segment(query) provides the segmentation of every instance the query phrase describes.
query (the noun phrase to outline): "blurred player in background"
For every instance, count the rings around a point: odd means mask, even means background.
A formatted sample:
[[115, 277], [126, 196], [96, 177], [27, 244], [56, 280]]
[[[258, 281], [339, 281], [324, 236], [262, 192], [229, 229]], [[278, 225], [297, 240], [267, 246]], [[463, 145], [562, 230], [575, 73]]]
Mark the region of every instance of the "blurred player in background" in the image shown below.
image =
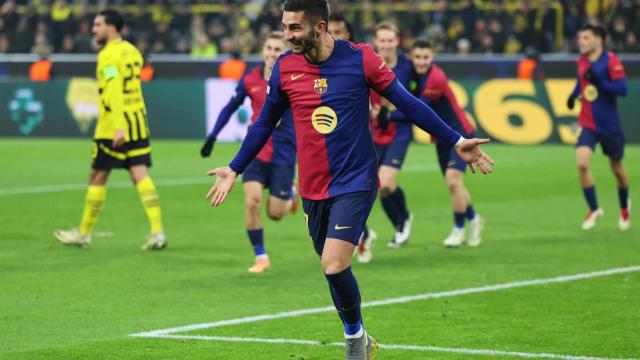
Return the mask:
[[587, 230], [594, 228], [599, 218], [604, 215], [603, 209], [598, 205], [595, 188], [595, 181], [590, 169], [590, 161], [596, 145], [600, 143], [603, 153], [609, 157], [610, 166], [616, 178], [621, 212], [618, 224], [621, 231], [628, 230], [631, 224], [628, 177], [623, 165], [623, 161], [625, 141], [617, 108], [617, 97], [627, 95], [627, 82], [624, 68], [618, 57], [612, 52], [604, 49], [606, 34], [603, 27], [595, 25], [586, 25], [578, 32], [578, 46], [581, 54], [577, 61], [578, 79], [575, 87], [567, 102], [568, 109], [573, 109], [576, 98], [581, 100], [581, 110], [579, 116], [579, 124], [582, 128], [577, 144], [576, 154], [580, 180], [589, 211], [582, 225], [582, 229]]
[[[449, 126], [465, 137], [474, 137], [474, 127], [467, 117], [465, 112], [459, 105], [449, 84], [447, 76], [441, 68], [433, 62], [435, 56], [432, 45], [429, 41], [420, 39], [413, 44], [410, 53], [414, 70], [418, 78], [417, 96], [431, 107]], [[440, 167], [450, 192], [451, 196], [454, 219], [454, 227], [450, 234], [444, 241], [444, 245], [448, 247], [458, 247], [466, 241], [469, 246], [476, 247], [481, 243], [481, 232], [484, 227], [485, 220], [476, 214], [471, 203], [471, 196], [464, 184], [463, 179], [466, 168], [466, 163], [457, 153], [453, 146], [436, 138], [436, 147]], [[464, 231], [465, 219], [470, 222], [470, 232], [466, 240]]]
[[[281, 220], [287, 212], [296, 212], [298, 206], [295, 195], [294, 182], [296, 154], [295, 133], [290, 111], [286, 111], [271, 137], [243, 174], [243, 185], [245, 196], [245, 222], [248, 236], [255, 254], [255, 264], [248, 269], [249, 272], [256, 273], [264, 272], [271, 267], [264, 243], [263, 227], [260, 212], [264, 189], [269, 187], [270, 193], [267, 203], [267, 216], [273, 220]], [[252, 111], [252, 124], [257, 119], [264, 104], [267, 91], [267, 80], [278, 57], [288, 48], [282, 32], [274, 31], [266, 37], [262, 50], [264, 63], [252, 69], [240, 79], [234, 95], [221, 111], [213, 128], [201, 150], [201, 155], [206, 158], [211, 154], [216, 138], [233, 114], [243, 103], [247, 96], [251, 99]]]
[[377, 195], [378, 185], [376, 155], [369, 127], [369, 89], [373, 88], [404, 112], [420, 127], [455, 145], [460, 154], [472, 166], [478, 166], [483, 173], [490, 172], [492, 161], [478, 146], [490, 140], [465, 139], [443, 122], [430, 108], [407, 92], [383, 60], [367, 45], [333, 39], [327, 32], [329, 9], [327, 0], [286, 0], [282, 20], [286, 40], [292, 44], [292, 50], [285, 53], [276, 61], [270, 78], [265, 104], [258, 118], [249, 131], [237, 155], [228, 166], [210, 170], [209, 174], [217, 177], [207, 196], [215, 208], [223, 203], [234, 186], [238, 175], [244, 171], [266, 142], [286, 110], [292, 111], [295, 128], [299, 161], [299, 187], [310, 237], [321, 262], [331, 295], [344, 327], [347, 360], [375, 359], [378, 344], [364, 329], [360, 308], [361, 300], [359, 288], [351, 267], [353, 254]]
[[350, 23], [340, 14], [336, 13], [332, 13], [330, 16], [328, 26], [328, 32], [333, 38], [343, 40], [350, 41], [354, 42], [354, 34], [353, 29]]
[[[402, 166], [412, 138], [412, 123], [403, 113], [399, 111], [385, 99], [372, 90], [371, 95], [372, 110], [371, 110], [373, 138], [376, 148], [378, 163], [378, 174], [380, 181], [379, 195], [383, 209], [394, 227], [395, 233], [393, 239], [388, 243], [389, 247], [396, 248], [405, 244], [409, 240], [412, 218], [407, 207], [406, 200], [403, 190], [398, 184], [398, 176]], [[413, 78], [413, 72], [411, 63], [404, 54], [398, 53], [399, 39], [399, 30], [396, 25], [390, 22], [382, 22], [376, 26], [374, 34], [374, 47], [385, 63], [395, 74], [400, 83], [407, 89]], [[371, 252], [372, 242], [377, 237], [374, 232], [365, 227], [362, 244], [358, 248], [360, 262], [369, 262], [372, 256]]]
[[143, 64], [143, 59], [139, 51], [130, 43], [122, 39], [120, 32], [124, 25], [123, 15], [114, 10], [102, 10], [96, 17], [93, 26], [94, 40], [103, 48], [99, 51], [96, 74], [101, 103], [98, 122], [95, 130], [92, 156], [93, 160], [82, 218], [78, 229], [64, 230], [56, 230], [54, 236], [64, 244], [86, 246], [90, 243], [92, 231], [106, 198], [106, 184], [112, 169], [124, 168], [128, 170], [131, 178], [136, 187], [150, 223], [151, 234], [147, 242], [142, 246], [143, 250], [162, 249], [167, 245], [163, 229], [159, 198], [155, 185], [148, 173], [148, 169], [151, 165], [151, 151], [146, 109], [141, 88], [140, 75]]

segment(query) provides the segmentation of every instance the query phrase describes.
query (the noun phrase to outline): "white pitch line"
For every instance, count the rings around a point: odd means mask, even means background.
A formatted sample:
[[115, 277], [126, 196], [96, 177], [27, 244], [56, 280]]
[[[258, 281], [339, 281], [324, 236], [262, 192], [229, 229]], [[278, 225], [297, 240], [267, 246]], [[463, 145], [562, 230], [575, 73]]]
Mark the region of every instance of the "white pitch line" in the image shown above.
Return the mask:
[[[625, 359], [620, 359], [586, 356], [543, 353], [532, 353], [482, 349], [452, 348], [433, 346], [403, 345], [383, 344], [379, 344], [380, 349], [393, 350], [399, 350], [448, 353], [470, 355], [493, 356], [506, 356], [537, 359], [535, 358], [570, 360], [638, 360], [633, 358]], [[328, 343], [312, 340], [290, 339], [247, 338], [240, 337], [202, 336], [200, 335], [156, 335], [152, 338], [160, 338], [182, 340], [198, 340], [227, 342], [248, 343], [281, 344], [310, 345], [313, 346], [329, 346], [344, 347], [344, 343], [338, 342]]]
[[[50, 193], [70, 191], [83, 191], [87, 189], [87, 184], [75, 184], [64, 184], [9, 188], [0, 188], [0, 196]], [[212, 178], [205, 176], [200, 177], [186, 178], [165, 179], [155, 180], [156, 186], [181, 186], [205, 184], [212, 184]], [[434, 164], [414, 164], [403, 167], [403, 171], [410, 172], [434, 171], [440, 168]], [[107, 186], [110, 189], [120, 189], [134, 187], [130, 181], [120, 181], [118, 182], [109, 182]]]
[[[630, 266], [628, 267], [616, 268], [600, 271], [561, 276], [550, 278], [521, 281], [455, 290], [427, 293], [410, 296], [399, 297], [362, 303], [361, 307], [371, 307], [413, 302], [422, 300], [461, 296], [464, 295], [531, 286], [568, 282], [626, 273], [636, 272], [640, 271], [640, 266]], [[294, 317], [336, 311], [333, 306], [322, 307], [298, 310], [231, 319], [206, 323], [202, 323], [138, 333], [129, 335], [137, 337], [155, 337], [162, 335], [227, 326], [269, 320]]]

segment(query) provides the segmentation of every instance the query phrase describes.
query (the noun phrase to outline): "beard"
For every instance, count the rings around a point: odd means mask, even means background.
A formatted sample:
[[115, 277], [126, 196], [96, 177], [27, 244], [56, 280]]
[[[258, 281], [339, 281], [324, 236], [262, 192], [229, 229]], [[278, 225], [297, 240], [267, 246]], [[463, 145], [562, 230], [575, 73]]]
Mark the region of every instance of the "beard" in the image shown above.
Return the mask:
[[308, 53], [316, 47], [317, 43], [317, 32], [313, 28], [304, 38], [297, 40], [291, 41], [291, 44], [294, 45], [301, 46], [302, 48], [297, 50], [293, 49], [294, 54], [301, 54]]
[[95, 44], [99, 46], [99, 47], [103, 47], [106, 43], [107, 42], [107, 38], [105, 37], [101, 37], [97, 35], [94, 35], [94, 40]]

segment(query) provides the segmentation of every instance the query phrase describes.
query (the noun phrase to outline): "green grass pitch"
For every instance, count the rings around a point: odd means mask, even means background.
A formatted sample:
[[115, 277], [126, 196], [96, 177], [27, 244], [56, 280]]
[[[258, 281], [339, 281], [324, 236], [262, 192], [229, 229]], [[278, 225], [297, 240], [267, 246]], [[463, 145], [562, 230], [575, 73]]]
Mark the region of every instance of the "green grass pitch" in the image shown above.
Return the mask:
[[[0, 359], [341, 359], [344, 349], [338, 346], [132, 337], [128, 335], [160, 329], [331, 305], [326, 283], [310, 242], [301, 212], [278, 223], [265, 220], [265, 238], [272, 262], [272, 271], [254, 276], [245, 271], [254, 259], [243, 226], [242, 188], [238, 185], [221, 209], [211, 209], [204, 197], [211, 183], [205, 170], [228, 163], [238, 144], [217, 144], [212, 159], [199, 158], [200, 141], [153, 141], [153, 178], [158, 184], [169, 247], [164, 252], [140, 252], [149, 228], [136, 192], [123, 171], [112, 174], [105, 208], [99, 219], [91, 247], [84, 249], [61, 246], [52, 236], [53, 229], [78, 225], [89, 168], [91, 144], [89, 140], [50, 139], [44, 140], [0, 139]], [[465, 176], [477, 212], [488, 220], [480, 248], [445, 249], [440, 245], [453, 225], [448, 193], [437, 167], [433, 145], [412, 145], [400, 180], [415, 218], [410, 244], [398, 250], [385, 247], [393, 232], [379, 204], [375, 205], [368, 224], [380, 235], [372, 264], [353, 264], [365, 302], [407, 296], [591, 272], [640, 265], [640, 220], [624, 234], [616, 228], [619, 214], [614, 178], [599, 150], [593, 162], [599, 200], [606, 214], [594, 231], [579, 230], [586, 208], [579, 186], [572, 146], [522, 146], [488, 145], [485, 149], [496, 159], [495, 174]], [[527, 354], [569, 355], [602, 358], [640, 358], [640, 270], [627, 273], [366, 308], [362, 311], [367, 330], [383, 344], [428, 347], [414, 350], [383, 348], [378, 359], [520, 359]], [[334, 311], [183, 332], [175, 335], [218, 337], [309, 340], [328, 344], [343, 341], [339, 320]], [[640, 205], [640, 146], [628, 146], [625, 161], [631, 183], [632, 202]], [[498, 351], [472, 354], [473, 350]]]

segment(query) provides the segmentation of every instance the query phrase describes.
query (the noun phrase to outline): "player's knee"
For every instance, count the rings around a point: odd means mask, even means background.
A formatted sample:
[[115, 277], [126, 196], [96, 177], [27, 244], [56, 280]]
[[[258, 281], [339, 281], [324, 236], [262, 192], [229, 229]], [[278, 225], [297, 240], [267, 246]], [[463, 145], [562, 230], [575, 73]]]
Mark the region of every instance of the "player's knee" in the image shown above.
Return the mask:
[[589, 170], [589, 164], [588, 160], [584, 159], [578, 159], [577, 164], [577, 165], [579, 172], [584, 173], [588, 172]]
[[321, 263], [323, 270], [325, 274], [335, 274], [340, 272], [349, 266], [349, 264], [345, 264], [337, 258], [322, 256], [321, 259]]
[[259, 213], [260, 209], [261, 202], [259, 198], [255, 197], [246, 197], [245, 200], [245, 206], [247, 210], [252, 213]]
[[454, 192], [458, 190], [462, 187], [462, 180], [460, 177], [456, 176], [447, 176], [445, 179], [448, 188], [450, 192]]
[[271, 220], [278, 221], [279, 221], [283, 219], [285, 215], [285, 212], [281, 209], [268, 208], [267, 215]]

